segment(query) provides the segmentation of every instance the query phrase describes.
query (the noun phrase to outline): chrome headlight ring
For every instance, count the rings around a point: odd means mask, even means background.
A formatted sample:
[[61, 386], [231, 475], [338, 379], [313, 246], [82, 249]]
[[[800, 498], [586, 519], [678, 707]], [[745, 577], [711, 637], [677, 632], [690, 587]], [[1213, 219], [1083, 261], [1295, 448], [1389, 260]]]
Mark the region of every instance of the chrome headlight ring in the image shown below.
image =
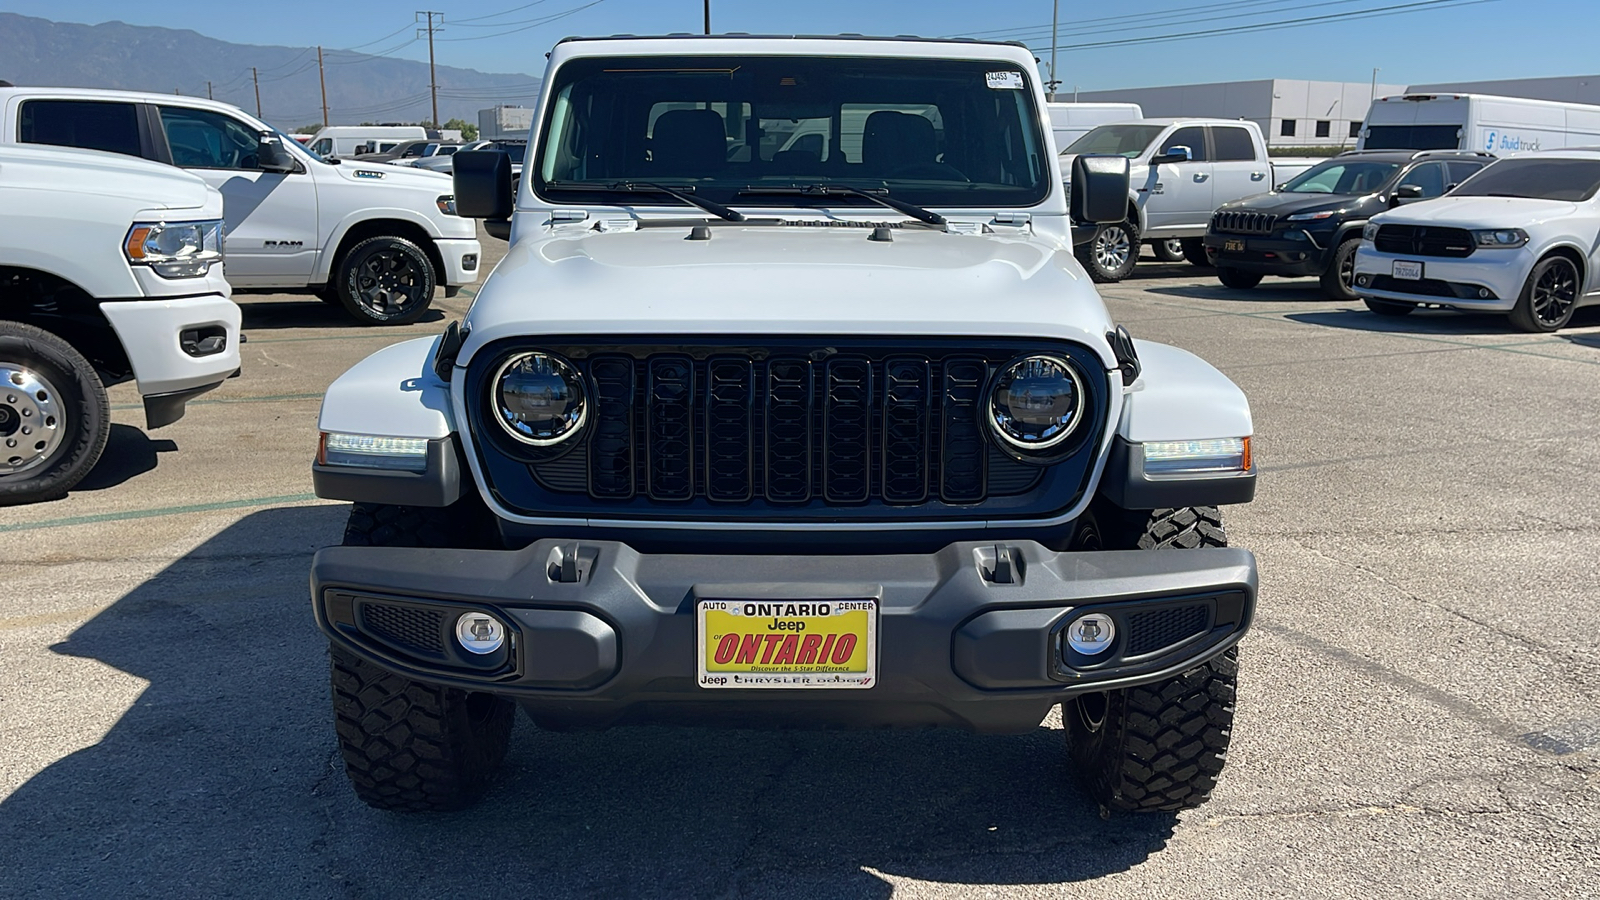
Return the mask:
[[995, 379], [986, 402], [986, 418], [991, 432], [1007, 446], [1026, 453], [1037, 453], [1055, 448], [1077, 433], [1085, 412], [1086, 390], [1077, 368], [1066, 358], [1052, 355], [1038, 354], [1020, 358], [1006, 365]]
[[[520, 443], [534, 447], [546, 448], [560, 444], [581, 433], [588, 417], [588, 401], [583, 379], [574, 366], [557, 356], [539, 351], [526, 351], [513, 354], [503, 361], [490, 380], [488, 393], [493, 416], [507, 434]], [[514, 408], [506, 389], [510, 379], [516, 380]]]

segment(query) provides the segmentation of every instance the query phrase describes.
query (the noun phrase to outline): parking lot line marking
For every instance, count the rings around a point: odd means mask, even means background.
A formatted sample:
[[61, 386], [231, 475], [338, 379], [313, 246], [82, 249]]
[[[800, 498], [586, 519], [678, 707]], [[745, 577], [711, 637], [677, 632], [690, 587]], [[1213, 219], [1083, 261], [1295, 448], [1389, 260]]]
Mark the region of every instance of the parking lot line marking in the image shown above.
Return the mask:
[[22, 531], [124, 520], [137, 519], [251, 507], [302, 503], [319, 499], [314, 493], [262, 497], [197, 504], [76, 516], [14, 524], [0, 525], [0, 533]]
[[316, 336], [277, 338], [252, 338], [244, 343], [246, 347], [253, 344], [267, 344], [301, 342], [333, 341], [337, 340], [341, 341], [384, 338], [399, 341], [427, 337], [435, 337], [443, 332], [424, 332], [397, 334], [391, 331], [365, 334], [320, 335]]

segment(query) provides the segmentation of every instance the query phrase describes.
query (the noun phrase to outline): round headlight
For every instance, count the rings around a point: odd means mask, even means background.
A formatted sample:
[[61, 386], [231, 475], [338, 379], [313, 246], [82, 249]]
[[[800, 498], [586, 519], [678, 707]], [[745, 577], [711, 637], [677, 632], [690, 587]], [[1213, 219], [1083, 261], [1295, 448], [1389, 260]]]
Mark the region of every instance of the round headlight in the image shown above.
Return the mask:
[[1000, 438], [1013, 446], [1027, 450], [1043, 450], [1061, 443], [1075, 430], [1082, 415], [1084, 403], [1083, 386], [1073, 366], [1064, 360], [1048, 356], [1031, 356], [1010, 365], [996, 381], [990, 400], [989, 415], [991, 427]]
[[587, 405], [581, 379], [571, 365], [556, 357], [541, 353], [524, 353], [512, 357], [502, 364], [493, 381], [493, 399], [496, 418], [510, 435], [523, 443], [542, 447], [557, 444], [579, 432], [587, 418]]

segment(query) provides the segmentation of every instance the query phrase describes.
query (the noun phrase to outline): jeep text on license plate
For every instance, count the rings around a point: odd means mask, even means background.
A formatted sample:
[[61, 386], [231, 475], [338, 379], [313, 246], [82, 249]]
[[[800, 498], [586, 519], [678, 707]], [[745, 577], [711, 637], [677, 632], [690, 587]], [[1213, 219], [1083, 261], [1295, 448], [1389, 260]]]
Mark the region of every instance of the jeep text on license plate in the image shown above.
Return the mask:
[[1231, 239], [1224, 241], [1223, 250], [1226, 252], [1243, 252], [1246, 248], [1245, 240], [1235, 240]]
[[1417, 261], [1410, 261], [1398, 260], [1393, 262], [1392, 275], [1395, 279], [1408, 280], [1419, 280], [1423, 278], [1424, 263]]
[[700, 600], [696, 605], [698, 682], [702, 688], [871, 688], [876, 681], [878, 607], [876, 600], [757, 601], [730, 600]]

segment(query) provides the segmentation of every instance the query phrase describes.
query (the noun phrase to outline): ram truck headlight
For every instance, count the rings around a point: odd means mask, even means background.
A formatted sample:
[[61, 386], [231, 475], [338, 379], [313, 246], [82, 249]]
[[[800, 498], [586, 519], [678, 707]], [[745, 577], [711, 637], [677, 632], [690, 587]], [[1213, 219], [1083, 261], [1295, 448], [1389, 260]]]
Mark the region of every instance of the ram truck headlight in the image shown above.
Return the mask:
[[1243, 474], [1251, 470], [1252, 464], [1249, 437], [1182, 441], [1148, 442], [1143, 443], [1144, 475], [1152, 479], [1174, 479], [1190, 477], [1213, 477], [1218, 475]]
[[130, 230], [124, 242], [125, 256], [131, 264], [148, 266], [161, 276], [171, 278], [199, 277], [208, 273], [212, 264], [223, 261], [224, 252], [224, 223], [221, 219], [195, 222], [159, 223], [136, 223]]
[[1528, 234], [1520, 228], [1498, 229], [1474, 230], [1473, 234], [1477, 247], [1484, 248], [1515, 249], [1526, 245], [1529, 240]]
[[453, 195], [442, 195], [436, 198], [436, 205], [440, 212], [447, 215], [456, 216], [457, 214], [455, 198]]
[[552, 446], [573, 437], [582, 429], [587, 417], [587, 404], [582, 380], [572, 366], [556, 356], [538, 352], [515, 354], [503, 363], [492, 381], [492, 401], [495, 418], [510, 436], [523, 443], [538, 447]]
[[427, 469], [428, 440], [421, 438], [391, 437], [329, 432], [321, 432], [317, 460], [319, 464], [330, 466], [421, 472]]
[[1375, 241], [1376, 237], [1381, 226], [1378, 224], [1369, 222], [1363, 226], [1362, 235], [1362, 241], [1371, 242]]
[[1031, 356], [1012, 363], [996, 380], [989, 400], [989, 422], [994, 433], [1003, 441], [1022, 450], [1039, 451], [1058, 445], [1074, 432], [1083, 416], [1085, 398], [1083, 385], [1074, 367], [1066, 360], [1051, 356]]

